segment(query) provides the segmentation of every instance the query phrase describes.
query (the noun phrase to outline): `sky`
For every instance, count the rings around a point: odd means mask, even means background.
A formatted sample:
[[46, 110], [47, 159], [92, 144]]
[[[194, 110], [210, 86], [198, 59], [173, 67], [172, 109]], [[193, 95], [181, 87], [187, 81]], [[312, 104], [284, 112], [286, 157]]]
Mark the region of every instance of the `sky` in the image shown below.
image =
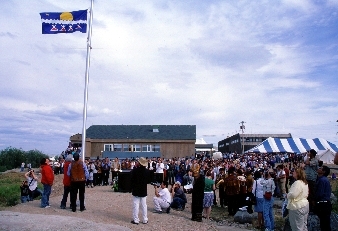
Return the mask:
[[[88, 110], [86, 127], [93, 125], [196, 125], [197, 137], [215, 145], [226, 137], [240, 132], [240, 122], [245, 121], [245, 133], [255, 134], [266, 133], [289, 133], [298, 138], [323, 138], [338, 145], [338, 2], [334, 0], [314, 1], [298, 0], [260, 1], [186, 0], [143, 0], [106, 1], [94, 0], [88, 92]], [[0, 150], [10, 147], [20, 148], [26, 151], [36, 149], [48, 154], [59, 154], [67, 148], [70, 136], [82, 132], [85, 82], [87, 34], [82, 33], [42, 35], [40, 12], [68, 12], [90, 8], [90, 0], [33, 0], [29, 1], [6, 0], [1, 2], [0, 15], [0, 79]]]

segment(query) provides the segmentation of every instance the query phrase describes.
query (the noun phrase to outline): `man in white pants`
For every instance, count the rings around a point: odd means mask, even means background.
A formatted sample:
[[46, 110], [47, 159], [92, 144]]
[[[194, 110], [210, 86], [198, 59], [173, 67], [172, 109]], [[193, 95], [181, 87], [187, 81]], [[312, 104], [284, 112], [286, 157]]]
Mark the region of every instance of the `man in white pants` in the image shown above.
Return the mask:
[[149, 179], [149, 173], [146, 167], [148, 164], [147, 160], [143, 157], [140, 157], [131, 173], [131, 184], [133, 199], [133, 219], [130, 223], [138, 225], [140, 221], [138, 216], [139, 210], [139, 206], [141, 206], [141, 209], [143, 217], [143, 224], [147, 224], [148, 223], [147, 212], [147, 206], [146, 202], [147, 194], [147, 183], [149, 182], [148, 177]]
[[167, 187], [168, 187], [168, 183], [166, 181], [162, 181], [161, 186], [160, 184], [160, 189], [156, 186], [154, 186], [155, 192], [155, 197], [153, 198], [155, 209], [154, 213], [155, 212], [158, 213], [162, 213], [162, 209], [165, 209], [168, 214], [170, 210], [171, 199], [171, 195]]

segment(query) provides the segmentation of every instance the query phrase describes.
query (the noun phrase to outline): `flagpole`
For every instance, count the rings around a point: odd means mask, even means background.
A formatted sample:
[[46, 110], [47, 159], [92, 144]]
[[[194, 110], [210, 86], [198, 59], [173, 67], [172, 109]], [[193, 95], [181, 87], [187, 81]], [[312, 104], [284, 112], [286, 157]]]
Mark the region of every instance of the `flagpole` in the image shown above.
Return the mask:
[[82, 140], [82, 149], [81, 147], [82, 158], [83, 162], [85, 160], [86, 142], [86, 128], [87, 112], [88, 94], [89, 74], [90, 62], [91, 44], [92, 29], [93, 13], [93, 4], [94, 0], [91, 0], [90, 16], [89, 21], [89, 26], [87, 40], [87, 49], [86, 64], [85, 81], [84, 98], [83, 117], [83, 121]]

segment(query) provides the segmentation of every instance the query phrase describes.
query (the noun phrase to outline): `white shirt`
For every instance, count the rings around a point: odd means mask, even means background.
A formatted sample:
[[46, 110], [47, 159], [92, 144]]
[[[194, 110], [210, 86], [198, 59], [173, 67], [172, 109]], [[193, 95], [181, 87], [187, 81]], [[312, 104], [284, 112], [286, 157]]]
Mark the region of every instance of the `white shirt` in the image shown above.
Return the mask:
[[33, 191], [37, 188], [38, 183], [37, 180], [36, 180], [31, 177], [27, 177], [27, 180], [29, 187], [30, 190]]
[[164, 165], [163, 163], [157, 163], [156, 168], [156, 173], [163, 173]]
[[158, 193], [159, 193], [160, 197], [160, 198], [169, 203], [171, 203], [171, 195], [168, 189], [169, 188], [163, 188], [165, 189], [160, 189]]

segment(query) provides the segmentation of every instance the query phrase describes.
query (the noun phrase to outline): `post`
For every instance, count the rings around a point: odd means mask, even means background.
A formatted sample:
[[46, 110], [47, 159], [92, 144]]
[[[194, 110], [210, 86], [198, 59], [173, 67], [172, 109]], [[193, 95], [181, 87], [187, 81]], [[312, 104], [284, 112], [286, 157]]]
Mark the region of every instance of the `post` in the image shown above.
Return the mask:
[[91, 45], [92, 28], [93, 12], [93, 1], [95, 0], [91, 0], [90, 16], [89, 21], [89, 26], [87, 40], [87, 48], [86, 65], [85, 80], [84, 99], [83, 116], [83, 120], [82, 139], [82, 147], [81, 151], [82, 155], [82, 159], [83, 161], [85, 160], [86, 142], [85, 143], [86, 137], [86, 125], [87, 113], [88, 93], [89, 76], [90, 58], [90, 53], [92, 48]]

